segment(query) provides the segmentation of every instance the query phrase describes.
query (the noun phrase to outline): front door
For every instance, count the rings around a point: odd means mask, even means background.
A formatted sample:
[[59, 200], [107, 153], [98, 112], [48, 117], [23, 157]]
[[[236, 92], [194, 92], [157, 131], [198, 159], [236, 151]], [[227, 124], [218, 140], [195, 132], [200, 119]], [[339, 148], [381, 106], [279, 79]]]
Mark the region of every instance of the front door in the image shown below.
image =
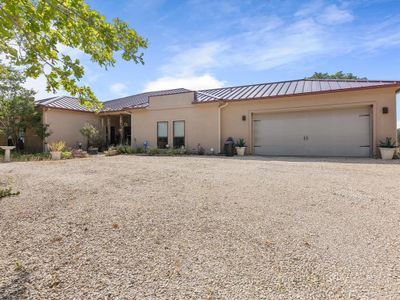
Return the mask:
[[112, 126], [110, 128], [110, 144], [115, 144], [113, 145], [117, 144], [116, 137], [116, 133], [115, 128], [116, 127]]

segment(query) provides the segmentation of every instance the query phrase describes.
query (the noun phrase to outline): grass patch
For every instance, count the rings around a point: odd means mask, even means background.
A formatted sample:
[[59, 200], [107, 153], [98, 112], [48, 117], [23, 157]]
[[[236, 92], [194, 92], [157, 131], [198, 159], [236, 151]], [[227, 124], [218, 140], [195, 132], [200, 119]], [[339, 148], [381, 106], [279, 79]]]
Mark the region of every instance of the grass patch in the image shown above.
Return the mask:
[[[40, 161], [49, 160], [51, 159], [51, 155], [48, 153], [41, 153], [27, 154], [16, 152], [11, 152], [11, 161]], [[2, 153], [0, 156], [1, 161], [3, 161], [4, 157], [4, 156]]]
[[12, 192], [12, 189], [10, 188], [6, 188], [4, 189], [0, 188], [0, 199], [3, 198], [12, 196], [16, 196], [20, 194], [19, 190], [18, 192]]

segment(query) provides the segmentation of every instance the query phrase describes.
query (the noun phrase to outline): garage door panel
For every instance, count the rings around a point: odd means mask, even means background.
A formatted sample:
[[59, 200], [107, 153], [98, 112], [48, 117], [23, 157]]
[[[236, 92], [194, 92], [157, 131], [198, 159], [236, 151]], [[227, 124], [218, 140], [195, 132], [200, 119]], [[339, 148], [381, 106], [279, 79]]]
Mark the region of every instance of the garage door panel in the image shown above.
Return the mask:
[[312, 156], [353, 156], [368, 157], [370, 154], [370, 109], [367, 107], [342, 110], [335, 110], [285, 113], [256, 115], [254, 125], [254, 153], [261, 155], [289, 155]]
[[[255, 123], [254, 130], [255, 142], [255, 146], [254, 150], [255, 154], [264, 155], [306, 155], [306, 152], [300, 152], [299, 143], [303, 142], [304, 132], [304, 123], [306, 122], [306, 116], [298, 113], [294, 113], [290, 115], [291, 122], [287, 122], [286, 114], [276, 114], [265, 117], [265, 115], [261, 116]], [[293, 129], [292, 122], [298, 124], [303, 124], [303, 125]]]

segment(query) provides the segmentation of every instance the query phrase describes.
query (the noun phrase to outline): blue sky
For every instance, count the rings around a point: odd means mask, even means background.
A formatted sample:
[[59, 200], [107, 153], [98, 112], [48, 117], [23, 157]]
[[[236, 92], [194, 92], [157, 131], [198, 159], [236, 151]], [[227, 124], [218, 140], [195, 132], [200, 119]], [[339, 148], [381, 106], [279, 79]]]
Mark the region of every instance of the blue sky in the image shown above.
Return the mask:
[[[196, 89], [303, 78], [315, 72], [335, 72], [340, 70], [373, 79], [400, 79], [400, 0], [307, 1], [277, 0], [254, 1], [248, 0], [235, 1], [221, 0], [216, 1], [196, 0], [139, 0], [99, 1], [87, 1], [110, 20], [115, 17], [123, 19], [149, 41], [149, 47], [145, 51], [145, 65], [136, 65], [132, 62], [126, 62], [119, 58], [115, 67], [106, 71], [92, 64], [86, 56], [77, 50], [65, 49], [68, 53], [81, 59], [86, 69], [84, 83], [90, 85], [101, 101], [145, 91], [181, 87]], [[34, 84], [40, 87], [40, 80]]]

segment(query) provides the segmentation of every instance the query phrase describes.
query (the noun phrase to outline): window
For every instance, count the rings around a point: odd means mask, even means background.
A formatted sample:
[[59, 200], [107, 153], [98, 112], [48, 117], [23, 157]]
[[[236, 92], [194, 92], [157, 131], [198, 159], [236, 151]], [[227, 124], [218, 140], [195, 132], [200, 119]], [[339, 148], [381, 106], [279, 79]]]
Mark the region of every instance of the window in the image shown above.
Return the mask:
[[167, 144], [168, 144], [168, 122], [163, 121], [161, 122], [157, 122], [157, 147], [161, 149], [165, 149]]
[[173, 144], [174, 148], [180, 148], [183, 146], [185, 146], [185, 121], [174, 121], [173, 124]]

